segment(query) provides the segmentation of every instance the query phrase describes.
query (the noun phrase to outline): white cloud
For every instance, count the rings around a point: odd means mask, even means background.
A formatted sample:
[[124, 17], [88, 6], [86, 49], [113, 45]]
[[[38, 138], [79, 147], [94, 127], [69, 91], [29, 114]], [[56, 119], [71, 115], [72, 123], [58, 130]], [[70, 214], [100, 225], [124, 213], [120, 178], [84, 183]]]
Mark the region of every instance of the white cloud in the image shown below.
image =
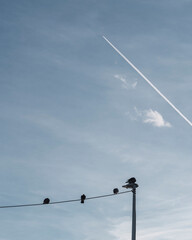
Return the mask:
[[122, 75], [117, 74], [113, 76], [115, 77], [114, 78], [118, 79], [119, 80], [123, 83], [122, 86], [124, 88], [129, 89], [133, 88], [131, 89], [135, 89], [137, 85], [137, 82], [135, 82], [131, 84], [128, 83], [126, 77]]
[[130, 236], [131, 223], [131, 219], [130, 219], [127, 217], [120, 217], [122, 218], [113, 219], [109, 219], [111, 228], [109, 231], [109, 234], [113, 236], [114, 239], [122, 240], [126, 240], [126, 239], [130, 238], [131, 234]]
[[171, 124], [170, 123], [165, 121], [160, 113], [156, 111], [154, 111], [151, 109], [147, 110], [144, 113], [144, 118], [143, 122], [146, 123], [152, 124], [153, 126], [160, 127], [171, 127]]
[[[158, 239], [156, 240], [169, 239], [171, 240], [176, 239], [184, 239], [188, 240], [191, 239], [191, 232], [192, 234], [191, 225], [191, 215], [190, 211], [186, 214], [183, 215], [183, 217], [179, 217], [180, 215], [180, 211], [176, 213], [170, 212], [166, 210], [169, 214], [163, 214], [159, 216], [154, 216], [150, 218], [145, 217], [137, 220], [137, 235], [138, 239], [145, 240], [149, 240]], [[112, 235], [113, 239], [124, 240], [131, 238], [131, 219], [126, 218], [124, 217], [120, 217], [122, 218], [110, 219], [110, 224], [111, 228], [107, 231]]]
[[137, 85], [137, 82], [135, 82], [131, 85], [133, 89], [135, 89]]
[[127, 113], [125, 114], [129, 116], [131, 120], [135, 120], [136, 121], [140, 119], [142, 119], [143, 122], [146, 123], [150, 124], [156, 127], [171, 127], [171, 124], [169, 122], [165, 121], [163, 117], [158, 111], [150, 109], [148, 110], [141, 111], [134, 107], [134, 113], [127, 112]]

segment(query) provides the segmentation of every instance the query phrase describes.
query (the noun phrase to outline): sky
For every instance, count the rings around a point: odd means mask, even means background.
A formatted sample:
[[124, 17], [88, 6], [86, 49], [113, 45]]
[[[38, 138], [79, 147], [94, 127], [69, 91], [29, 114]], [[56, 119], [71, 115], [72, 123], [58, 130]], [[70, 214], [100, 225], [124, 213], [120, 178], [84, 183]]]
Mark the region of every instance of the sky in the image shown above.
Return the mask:
[[[191, 126], [104, 40], [103, 35], [111, 42], [191, 121], [192, 83], [192, 17], [191, 12], [192, 0], [163, 0], [159, 1], [149, 0], [101, 0], [70, 0], [0, 0], [0, 150], [0, 206], [21, 204], [40, 203], [48, 197], [51, 202], [80, 198], [83, 193], [88, 197], [114, 193], [113, 188], [118, 188], [120, 192], [125, 190], [122, 186], [131, 177], [135, 177], [139, 186], [137, 190], [137, 240], [191, 240], [192, 230], [192, 197]], [[53, 240], [78, 240], [126, 240], [131, 238], [132, 192], [111, 197], [86, 201], [83, 205], [79, 202], [32, 207], [0, 209], [0, 240]]]

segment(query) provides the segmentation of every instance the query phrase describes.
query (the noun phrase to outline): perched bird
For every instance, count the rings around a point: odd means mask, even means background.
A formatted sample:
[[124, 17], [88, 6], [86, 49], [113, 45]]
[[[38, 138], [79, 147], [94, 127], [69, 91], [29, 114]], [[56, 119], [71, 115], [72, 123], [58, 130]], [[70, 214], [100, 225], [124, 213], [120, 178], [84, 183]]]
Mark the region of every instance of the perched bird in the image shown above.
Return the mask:
[[49, 198], [45, 198], [43, 202], [43, 204], [49, 204], [50, 203], [50, 199]]
[[113, 191], [114, 194], [118, 194], [119, 190], [118, 188], [114, 188]]
[[126, 183], [132, 184], [136, 182], [136, 180], [133, 176], [132, 178], [128, 179]]
[[82, 194], [84, 195], [81, 195], [81, 203], [84, 204], [84, 200], [86, 199], [86, 195]]

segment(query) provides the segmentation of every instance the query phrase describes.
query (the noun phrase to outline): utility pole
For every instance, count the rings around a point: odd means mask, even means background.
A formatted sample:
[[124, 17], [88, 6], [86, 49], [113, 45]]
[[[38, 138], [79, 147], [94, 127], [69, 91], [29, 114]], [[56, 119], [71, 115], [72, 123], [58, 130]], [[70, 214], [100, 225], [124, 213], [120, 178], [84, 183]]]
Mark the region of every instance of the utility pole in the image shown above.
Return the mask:
[[137, 182], [136, 184], [136, 179], [133, 177], [127, 180], [129, 181], [125, 182], [128, 184], [121, 186], [123, 187], [132, 189], [133, 196], [132, 205], [132, 240], [136, 240], [136, 189], [138, 186]]

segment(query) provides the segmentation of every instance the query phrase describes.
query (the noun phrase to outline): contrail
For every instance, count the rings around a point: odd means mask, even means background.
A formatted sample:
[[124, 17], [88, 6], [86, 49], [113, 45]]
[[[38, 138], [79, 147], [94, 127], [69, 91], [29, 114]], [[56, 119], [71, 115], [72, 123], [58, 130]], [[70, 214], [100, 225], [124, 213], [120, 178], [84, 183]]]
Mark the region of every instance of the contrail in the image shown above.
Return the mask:
[[180, 112], [178, 108], [176, 108], [174, 104], [170, 102], [171, 101], [167, 99], [157, 88], [157, 87], [154, 86], [149, 79], [142, 74], [139, 69], [137, 69], [123, 54], [108, 40], [104, 35], [103, 37], [106, 41], [120, 56], [135, 70], [149, 85], [164, 99], [178, 114], [191, 126], [192, 126], [192, 122]]

